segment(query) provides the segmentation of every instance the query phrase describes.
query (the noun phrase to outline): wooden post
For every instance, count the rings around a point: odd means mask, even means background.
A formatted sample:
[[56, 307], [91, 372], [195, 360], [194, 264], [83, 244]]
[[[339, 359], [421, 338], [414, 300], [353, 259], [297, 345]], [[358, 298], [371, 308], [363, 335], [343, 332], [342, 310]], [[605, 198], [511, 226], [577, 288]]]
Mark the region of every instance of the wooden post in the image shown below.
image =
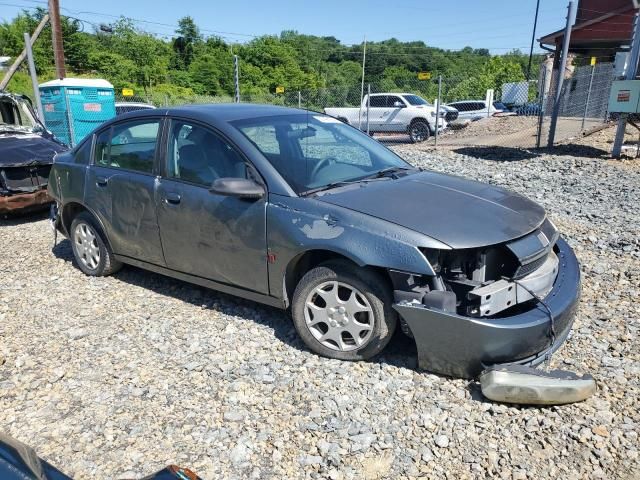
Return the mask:
[[61, 79], [65, 78], [66, 74], [62, 32], [60, 20], [59, 0], [48, 0], [49, 10], [49, 15], [51, 19], [52, 38], [52, 42], [56, 72], [57, 77]]

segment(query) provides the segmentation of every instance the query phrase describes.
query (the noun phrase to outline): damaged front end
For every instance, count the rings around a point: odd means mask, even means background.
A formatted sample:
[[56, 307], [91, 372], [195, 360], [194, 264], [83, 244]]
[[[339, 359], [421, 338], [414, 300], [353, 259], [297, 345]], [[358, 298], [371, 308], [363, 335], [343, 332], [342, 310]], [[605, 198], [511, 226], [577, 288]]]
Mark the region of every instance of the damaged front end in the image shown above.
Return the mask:
[[56, 154], [66, 150], [65, 146], [56, 141], [53, 137], [36, 118], [28, 102], [22, 97], [9, 94], [0, 94], [0, 214], [43, 208], [52, 201], [47, 192], [48, 177]]
[[436, 276], [418, 276], [400, 272], [391, 272], [396, 303], [394, 307], [401, 317], [404, 330], [414, 338], [417, 346], [419, 366], [427, 370], [454, 377], [475, 378], [488, 366], [503, 364], [536, 365], [540, 363], [563, 343], [569, 333], [580, 294], [580, 273], [577, 259], [568, 244], [560, 237], [554, 225], [547, 218], [539, 228], [521, 238], [503, 244], [475, 249], [441, 251], [427, 250], [422, 251], [433, 267]]

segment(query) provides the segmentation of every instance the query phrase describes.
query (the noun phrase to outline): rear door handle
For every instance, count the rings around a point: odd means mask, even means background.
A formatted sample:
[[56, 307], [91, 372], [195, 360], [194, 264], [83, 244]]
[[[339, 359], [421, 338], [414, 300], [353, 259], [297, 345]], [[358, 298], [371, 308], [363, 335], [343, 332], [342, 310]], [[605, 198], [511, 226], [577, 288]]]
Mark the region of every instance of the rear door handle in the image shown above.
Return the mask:
[[96, 178], [96, 185], [99, 186], [103, 186], [101, 187], [107, 186], [108, 180], [106, 177], [98, 176]]
[[181, 199], [181, 195], [177, 193], [167, 193], [165, 196], [165, 200], [167, 203], [176, 205], [180, 203]]

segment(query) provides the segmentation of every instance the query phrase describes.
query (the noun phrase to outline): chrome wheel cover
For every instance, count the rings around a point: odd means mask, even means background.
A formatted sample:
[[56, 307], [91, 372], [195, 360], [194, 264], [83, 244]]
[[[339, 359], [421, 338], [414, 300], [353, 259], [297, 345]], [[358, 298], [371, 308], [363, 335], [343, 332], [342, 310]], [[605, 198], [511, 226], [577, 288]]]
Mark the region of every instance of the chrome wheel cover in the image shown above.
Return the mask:
[[90, 225], [84, 222], [80, 222], [76, 227], [73, 233], [74, 248], [77, 254], [78, 259], [90, 270], [96, 270], [100, 262], [100, 249], [97, 240], [97, 234]]
[[345, 283], [336, 281], [327, 281], [314, 288], [307, 297], [305, 302], [304, 313], [306, 325], [310, 332], [319, 343], [326, 347], [336, 351], [346, 352], [362, 348], [371, 340], [374, 329], [374, 314], [369, 301], [358, 289]]

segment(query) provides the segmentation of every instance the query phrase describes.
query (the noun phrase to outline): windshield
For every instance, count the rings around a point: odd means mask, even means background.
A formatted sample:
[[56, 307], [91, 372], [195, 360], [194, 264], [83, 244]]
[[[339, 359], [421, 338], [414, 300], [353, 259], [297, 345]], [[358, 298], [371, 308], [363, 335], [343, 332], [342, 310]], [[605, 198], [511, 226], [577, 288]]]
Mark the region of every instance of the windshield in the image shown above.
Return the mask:
[[261, 152], [281, 175], [298, 194], [336, 183], [353, 181], [372, 176], [381, 171], [396, 167], [403, 169], [413, 168], [395, 154], [358, 130], [328, 116], [310, 113], [264, 117], [232, 122]]
[[39, 124], [34, 117], [31, 108], [25, 99], [12, 96], [0, 96], [0, 130], [14, 130], [18, 131], [23, 130], [32, 131], [40, 128]]
[[430, 103], [421, 97], [417, 95], [403, 95], [403, 96], [407, 102], [412, 105], [430, 105]]

